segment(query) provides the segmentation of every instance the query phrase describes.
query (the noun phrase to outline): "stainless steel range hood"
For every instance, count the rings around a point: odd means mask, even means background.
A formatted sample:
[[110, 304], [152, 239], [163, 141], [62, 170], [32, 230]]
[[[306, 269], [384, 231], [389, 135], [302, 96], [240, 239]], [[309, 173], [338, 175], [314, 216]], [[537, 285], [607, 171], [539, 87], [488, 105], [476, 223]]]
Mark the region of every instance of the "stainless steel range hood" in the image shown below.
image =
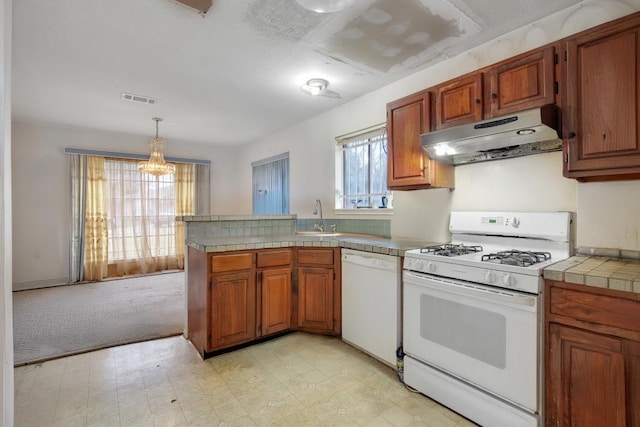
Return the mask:
[[432, 159], [457, 164], [491, 160], [555, 151], [561, 149], [561, 141], [558, 135], [558, 111], [555, 105], [550, 104], [539, 108], [524, 111], [475, 123], [462, 125], [431, 132], [421, 135], [421, 144]]

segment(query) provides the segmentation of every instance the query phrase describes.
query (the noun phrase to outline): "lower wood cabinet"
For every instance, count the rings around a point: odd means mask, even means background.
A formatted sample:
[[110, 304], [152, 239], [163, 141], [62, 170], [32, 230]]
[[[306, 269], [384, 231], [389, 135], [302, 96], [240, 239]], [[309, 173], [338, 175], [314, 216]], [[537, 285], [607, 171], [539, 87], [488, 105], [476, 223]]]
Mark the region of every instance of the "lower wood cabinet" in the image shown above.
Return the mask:
[[326, 333], [331, 333], [334, 328], [333, 286], [334, 276], [333, 268], [313, 267], [298, 267], [298, 327], [302, 330], [308, 330]]
[[262, 337], [297, 329], [314, 333], [340, 335], [340, 248], [286, 248], [269, 250], [237, 251], [210, 254], [188, 247], [187, 287], [188, 313], [188, 334], [191, 341], [202, 356], [227, 348], [251, 342]]
[[207, 349], [211, 351], [251, 341], [256, 338], [256, 292], [255, 273], [251, 270], [215, 275], [211, 281], [210, 303], [211, 311], [211, 335]]
[[257, 333], [261, 337], [290, 329], [292, 324], [292, 262], [293, 258], [291, 249], [263, 251], [257, 253], [258, 281], [258, 291], [260, 295], [259, 322]]
[[548, 281], [546, 285], [546, 426], [606, 427], [640, 427], [640, 297], [636, 294], [585, 287], [558, 282]]
[[290, 267], [285, 267], [281, 268], [274, 268], [266, 270], [260, 273], [261, 303], [261, 326], [259, 330], [259, 335], [268, 335], [290, 329], [291, 325], [292, 307], [292, 294], [291, 277], [292, 271]]
[[296, 262], [297, 266], [297, 326], [299, 330], [322, 334], [340, 334], [341, 314], [340, 259], [339, 249], [314, 249], [300, 248], [297, 252]]

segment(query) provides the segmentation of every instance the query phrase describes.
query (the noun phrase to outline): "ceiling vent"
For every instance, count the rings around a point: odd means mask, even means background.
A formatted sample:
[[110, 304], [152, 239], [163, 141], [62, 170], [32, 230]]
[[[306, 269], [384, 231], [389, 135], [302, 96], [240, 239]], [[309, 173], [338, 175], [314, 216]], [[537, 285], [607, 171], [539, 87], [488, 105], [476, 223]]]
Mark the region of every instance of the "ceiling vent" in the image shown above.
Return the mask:
[[137, 102], [152, 105], [157, 103], [157, 99], [152, 98], [123, 92], [121, 94], [121, 99], [127, 101]]
[[207, 13], [212, 4], [212, 0], [171, 0], [177, 3], [184, 5], [198, 12], [203, 16]]

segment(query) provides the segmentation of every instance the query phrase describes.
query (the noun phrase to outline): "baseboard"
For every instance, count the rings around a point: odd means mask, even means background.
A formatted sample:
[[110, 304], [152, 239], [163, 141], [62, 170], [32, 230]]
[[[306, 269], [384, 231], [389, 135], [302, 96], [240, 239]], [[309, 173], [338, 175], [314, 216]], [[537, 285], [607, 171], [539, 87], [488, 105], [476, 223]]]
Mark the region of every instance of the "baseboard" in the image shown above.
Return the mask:
[[43, 288], [70, 284], [68, 276], [63, 278], [43, 279], [44, 280], [29, 281], [13, 283], [13, 291], [19, 291]]

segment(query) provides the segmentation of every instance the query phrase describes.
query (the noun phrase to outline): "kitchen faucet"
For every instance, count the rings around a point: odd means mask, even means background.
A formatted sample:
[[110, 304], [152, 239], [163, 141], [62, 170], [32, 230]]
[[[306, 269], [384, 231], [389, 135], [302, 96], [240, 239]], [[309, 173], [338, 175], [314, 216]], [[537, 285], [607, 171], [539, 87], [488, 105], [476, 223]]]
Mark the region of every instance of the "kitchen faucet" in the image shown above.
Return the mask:
[[317, 231], [323, 232], [324, 230], [324, 223], [323, 218], [322, 205], [320, 199], [316, 199], [315, 204], [314, 210], [313, 211], [313, 215], [318, 215], [319, 212], [321, 223], [319, 224], [314, 224], [314, 229]]

